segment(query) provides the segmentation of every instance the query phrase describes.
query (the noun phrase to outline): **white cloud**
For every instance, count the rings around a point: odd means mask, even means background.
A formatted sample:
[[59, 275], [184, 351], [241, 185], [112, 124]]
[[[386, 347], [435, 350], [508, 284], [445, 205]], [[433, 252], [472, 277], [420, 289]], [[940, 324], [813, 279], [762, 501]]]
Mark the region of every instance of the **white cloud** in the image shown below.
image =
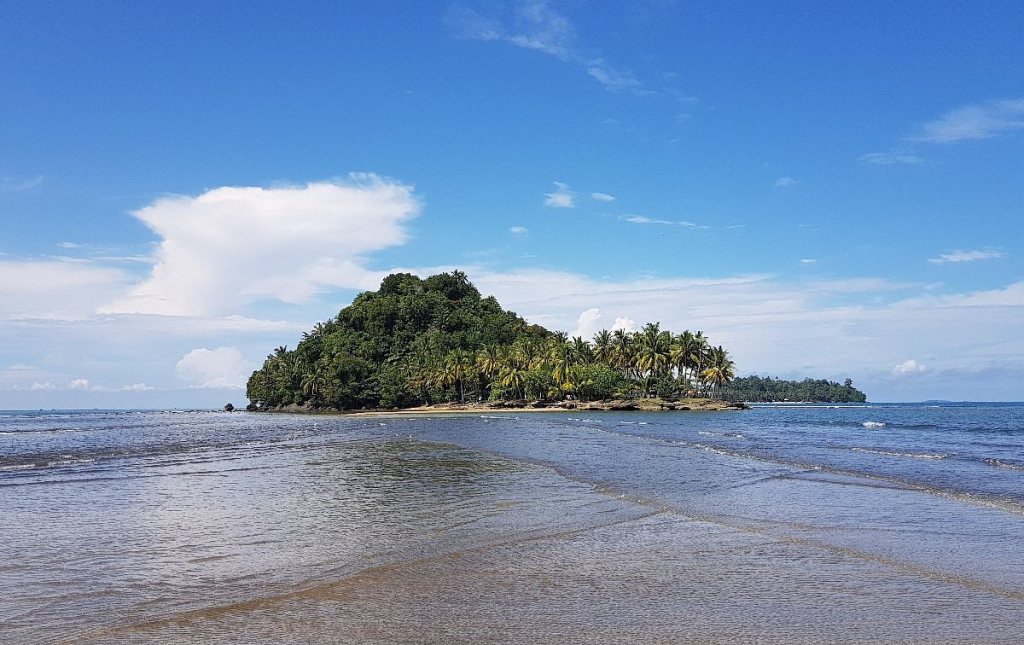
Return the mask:
[[572, 208], [576, 207], [574, 194], [569, 190], [569, 186], [561, 182], [555, 181], [556, 190], [551, 193], [545, 194], [544, 205], [557, 208]]
[[420, 211], [412, 187], [369, 174], [352, 174], [348, 180], [276, 188], [230, 187], [216, 188], [196, 197], [167, 196], [132, 214], [161, 238], [151, 275], [125, 296], [100, 308], [102, 313], [144, 313], [187, 316], [207, 316], [235, 313], [254, 302], [269, 300], [300, 304], [308, 301], [325, 287], [363, 289], [375, 287], [376, 274], [365, 268], [365, 254], [406, 242], [405, 223]]
[[132, 392], [151, 391], [156, 389], [144, 383], [134, 383], [136, 384], [127, 385], [117, 389], [118, 391], [125, 392]]
[[195, 349], [189, 352], [177, 362], [176, 369], [178, 377], [200, 387], [209, 388], [243, 388], [254, 368], [252, 364], [245, 360], [240, 351], [234, 347], [219, 347], [213, 350], [202, 348]]
[[576, 43], [576, 30], [570, 19], [542, 0], [535, 0], [522, 4], [516, 13], [513, 24], [507, 25], [497, 20], [489, 18], [470, 8], [460, 5], [450, 7], [445, 17], [445, 24], [459, 37], [483, 41], [501, 41], [526, 49], [546, 54], [580, 67], [610, 92], [627, 92], [642, 96], [656, 93], [643, 87], [643, 83], [629, 71], [615, 68], [599, 57], [585, 56], [579, 53]]
[[616, 198], [610, 194], [599, 192], [594, 192], [590, 195], [593, 200], [604, 202], [611, 202], [616, 200]]
[[803, 264], [808, 265], [815, 264], [819, 261], [816, 259], [806, 258], [800, 260], [800, 263]]
[[957, 251], [947, 254], [941, 254], [936, 258], [931, 258], [927, 261], [937, 264], [966, 262], [989, 259], [996, 259], [1004, 256], [1001, 252], [988, 250], [986, 251]]
[[518, 226], [514, 226], [509, 229], [510, 233], [516, 236], [523, 236], [528, 235], [529, 231], [526, 227]]
[[86, 390], [90, 389], [90, 383], [88, 379], [79, 378], [72, 380], [69, 384], [69, 388], [75, 390]]
[[45, 180], [41, 174], [37, 176], [28, 178], [6, 177], [0, 178], [0, 192], [21, 192], [39, 186]]
[[894, 367], [892, 371], [892, 377], [897, 378], [922, 374], [928, 371], [927, 366], [920, 364], [914, 359], [909, 359]]
[[[785, 377], [852, 378], [875, 400], [903, 400], [935, 398], [994, 400], [1020, 398], [1012, 380], [964, 380], [952, 371], [969, 369], [988, 374], [1019, 373], [1024, 359], [1024, 337], [1018, 332], [1024, 315], [1024, 280], [999, 289], [968, 293], [937, 293], [926, 286], [872, 278], [785, 280], [765, 274], [722, 278], [645, 278], [626, 280], [594, 279], [578, 274], [553, 271], [523, 271], [500, 273], [466, 269], [481, 292], [495, 295], [503, 305], [550, 329], [578, 329], [580, 312], [595, 308], [637, 321], [658, 321], [674, 332], [703, 330], [713, 344], [722, 344], [731, 352], [740, 374], [769, 373]], [[927, 364], [932, 381], [892, 379], [892, 367], [905, 361], [908, 356], [929, 356]], [[928, 390], [908, 389], [912, 382]]]
[[621, 220], [634, 224], [647, 225], [677, 225], [686, 228], [704, 230], [709, 230], [710, 226], [702, 225], [687, 221], [674, 221], [661, 219], [651, 218], [639, 215], [631, 215], [627, 216], [619, 216]]
[[987, 139], [1011, 133], [1024, 128], [1024, 99], [990, 101], [983, 104], [965, 106], [951, 111], [935, 120], [924, 124], [920, 135], [908, 138], [911, 141], [938, 144], [945, 144], [963, 141]]
[[576, 329], [569, 335], [573, 337], [579, 336], [585, 340], [589, 340], [599, 331], [603, 328], [601, 324], [602, 314], [599, 308], [593, 307], [582, 312], [577, 319], [577, 324]]
[[701, 225], [687, 221], [680, 221], [675, 223], [686, 228], [705, 230], [708, 230], [712, 227], [705, 225]]
[[0, 260], [0, 318], [19, 319], [34, 317], [57, 319], [77, 319], [93, 315], [104, 302], [116, 297], [130, 284], [130, 275], [123, 271], [80, 262], [21, 260]]
[[921, 163], [925, 160], [917, 155], [904, 153], [890, 152], [878, 152], [862, 155], [858, 160], [865, 163], [880, 165], [903, 164], [916, 164]]
[[37, 382], [33, 382], [29, 388], [30, 390], [35, 391], [40, 391], [57, 390], [56, 386], [55, 386], [48, 382], [43, 383]]
[[774, 183], [774, 187], [785, 188], [793, 186], [799, 183], [799, 181], [793, 178], [788, 176], [784, 176], [777, 179]]
[[639, 327], [636, 321], [628, 317], [617, 317], [614, 321], [610, 331], [613, 331], [621, 329], [630, 333], [637, 331]]
[[624, 92], [624, 91], [639, 95], [653, 94], [653, 91], [643, 89], [643, 84], [628, 71], [614, 69], [606, 65], [602, 59], [592, 61], [587, 70], [588, 74], [604, 86], [606, 90], [613, 93]]
[[624, 216], [620, 218], [627, 222], [635, 224], [645, 224], [668, 225], [673, 225], [675, 222], [660, 219], [656, 219], [638, 215], [634, 215], [630, 216]]

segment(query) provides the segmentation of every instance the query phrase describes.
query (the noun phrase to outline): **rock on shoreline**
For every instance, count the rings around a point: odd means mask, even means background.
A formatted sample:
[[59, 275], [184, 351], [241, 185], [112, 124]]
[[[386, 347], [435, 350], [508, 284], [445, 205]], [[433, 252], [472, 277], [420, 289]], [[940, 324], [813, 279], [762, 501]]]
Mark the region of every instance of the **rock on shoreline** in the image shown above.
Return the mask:
[[384, 409], [344, 410], [326, 408], [315, 409], [306, 406], [294, 404], [256, 411], [276, 413], [339, 414], [391, 414], [444, 413], [501, 411], [518, 412], [541, 411], [641, 411], [648, 412], [671, 411], [713, 411], [750, 409], [747, 405], [741, 402], [732, 402], [716, 399], [691, 398], [674, 401], [654, 398], [648, 399], [622, 399], [586, 402], [569, 400], [557, 401], [536, 401], [518, 400], [475, 403], [446, 403], [408, 408]]

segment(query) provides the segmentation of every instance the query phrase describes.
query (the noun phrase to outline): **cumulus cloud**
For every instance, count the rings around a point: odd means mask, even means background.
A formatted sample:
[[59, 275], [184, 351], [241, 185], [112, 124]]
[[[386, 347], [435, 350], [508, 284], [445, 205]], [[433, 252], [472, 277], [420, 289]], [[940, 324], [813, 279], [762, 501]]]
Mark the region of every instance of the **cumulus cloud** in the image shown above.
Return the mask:
[[989, 139], [1024, 129], [1024, 99], [990, 101], [982, 104], [970, 105], [955, 109], [937, 119], [924, 124], [919, 135], [909, 138], [910, 141], [938, 144], [949, 144], [963, 141]]
[[79, 378], [72, 380], [69, 384], [69, 388], [73, 390], [86, 390], [90, 389], [90, 383], [88, 379]]
[[557, 208], [573, 208], [576, 206], [574, 193], [571, 192], [568, 185], [557, 181], [553, 184], [557, 187], [554, 192], [545, 194], [544, 205]]
[[365, 254], [406, 242], [405, 223], [420, 211], [411, 187], [370, 174], [353, 174], [346, 180], [271, 188], [249, 187], [221, 187], [196, 196], [167, 196], [132, 214], [160, 237], [151, 274], [125, 296], [100, 308], [102, 313], [140, 313], [189, 316], [233, 315], [254, 302], [271, 300], [301, 305], [326, 287], [373, 288], [379, 275], [365, 268]]
[[611, 331], [619, 330], [620, 329], [630, 333], [637, 331], [639, 327], [636, 321], [628, 317], [617, 317], [612, 324]]
[[928, 261], [935, 264], [968, 262], [972, 261], [1001, 258], [1004, 255], [1000, 252], [988, 250], [984, 251], [979, 251], [957, 251], [947, 254], [941, 254], [935, 258], [930, 258]]
[[892, 375], [897, 378], [922, 374], [928, 371], [928, 368], [924, 365], [919, 363], [914, 359], [909, 359], [894, 367], [892, 371]]
[[205, 388], [243, 388], [255, 366], [245, 360], [240, 351], [234, 347], [219, 347], [213, 350], [205, 348], [192, 349], [175, 364], [178, 377], [194, 385]]
[[575, 330], [569, 335], [574, 337], [579, 336], [586, 340], [590, 339], [599, 331], [603, 328], [600, 321], [602, 317], [600, 308], [592, 307], [582, 312], [577, 319], [577, 324]]

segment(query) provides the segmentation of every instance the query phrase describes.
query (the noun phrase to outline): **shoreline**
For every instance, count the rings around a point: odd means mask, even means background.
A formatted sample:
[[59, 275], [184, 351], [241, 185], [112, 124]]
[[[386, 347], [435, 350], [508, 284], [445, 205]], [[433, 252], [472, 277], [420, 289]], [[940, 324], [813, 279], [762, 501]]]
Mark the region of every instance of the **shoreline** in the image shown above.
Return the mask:
[[582, 402], [574, 401], [549, 402], [539, 401], [529, 403], [522, 401], [502, 403], [447, 403], [405, 408], [361, 410], [317, 409], [293, 404], [273, 409], [257, 410], [257, 412], [277, 414], [343, 415], [348, 416], [409, 416], [429, 414], [531, 413], [538, 412], [629, 412], [722, 411], [751, 409], [747, 404], [716, 399], [682, 399], [678, 401], [668, 401], [660, 399], [638, 399]]

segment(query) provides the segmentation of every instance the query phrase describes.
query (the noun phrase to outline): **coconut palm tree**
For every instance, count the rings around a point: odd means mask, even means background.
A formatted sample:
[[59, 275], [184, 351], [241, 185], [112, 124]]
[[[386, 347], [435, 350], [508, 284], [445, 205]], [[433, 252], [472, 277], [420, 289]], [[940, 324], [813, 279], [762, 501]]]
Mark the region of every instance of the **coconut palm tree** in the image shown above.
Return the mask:
[[593, 356], [595, 361], [608, 365], [611, 361], [612, 357], [612, 334], [608, 329], [603, 329], [596, 334], [593, 339]]
[[717, 391], [720, 387], [728, 383], [735, 378], [735, 365], [721, 345], [710, 349], [708, 353], [708, 366], [702, 373], [702, 377], [711, 387], [713, 392]]

